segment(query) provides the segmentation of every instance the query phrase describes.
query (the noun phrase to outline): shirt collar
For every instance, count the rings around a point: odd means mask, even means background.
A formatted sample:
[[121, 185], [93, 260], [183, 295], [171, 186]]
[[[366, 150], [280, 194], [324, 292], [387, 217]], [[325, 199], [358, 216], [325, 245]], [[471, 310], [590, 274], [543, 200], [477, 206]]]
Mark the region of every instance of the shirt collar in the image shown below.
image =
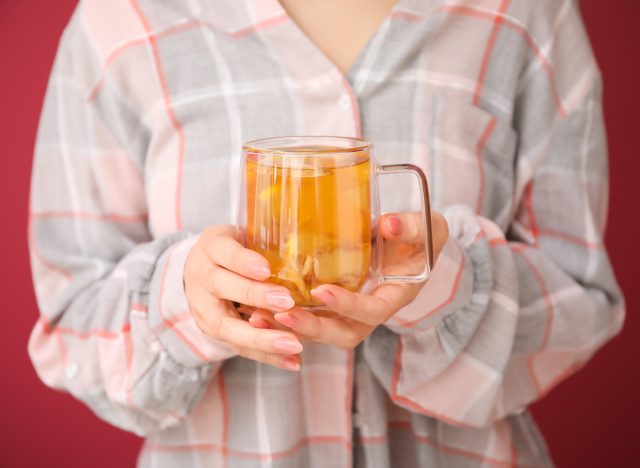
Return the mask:
[[217, 29], [225, 32], [233, 36], [240, 37], [251, 31], [255, 30], [272, 23], [280, 21], [289, 21], [288, 16], [278, 0], [226, 0], [221, 2], [210, 2], [203, 4], [203, 11], [207, 17], [207, 21]]
[[[280, 22], [292, 21], [278, 0], [227, 0], [222, 3], [226, 6], [222, 15], [220, 9], [216, 7], [215, 15], [211, 14], [210, 21], [216, 28], [224, 31], [232, 36], [241, 37], [250, 32]], [[417, 20], [425, 18], [429, 13], [442, 4], [446, 0], [397, 0], [393, 12], [408, 15]], [[220, 3], [216, 2], [210, 2], [218, 7]]]

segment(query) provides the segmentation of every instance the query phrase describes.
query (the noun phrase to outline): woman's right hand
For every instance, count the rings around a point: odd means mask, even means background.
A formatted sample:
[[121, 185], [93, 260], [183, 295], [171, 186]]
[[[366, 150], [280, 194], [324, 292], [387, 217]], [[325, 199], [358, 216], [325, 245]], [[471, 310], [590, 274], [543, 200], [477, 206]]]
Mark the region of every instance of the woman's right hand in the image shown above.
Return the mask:
[[223, 342], [241, 356], [295, 372], [300, 369], [302, 345], [296, 335], [286, 331], [254, 328], [242, 318], [231, 302], [278, 312], [290, 310], [295, 304], [288, 290], [284, 287], [264, 282], [271, 275], [269, 264], [263, 256], [244, 247], [240, 242], [241, 234], [237, 228], [227, 225], [215, 225], [206, 229], [188, 254], [184, 271], [184, 287], [191, 312], [201, 330], [205, 333]]

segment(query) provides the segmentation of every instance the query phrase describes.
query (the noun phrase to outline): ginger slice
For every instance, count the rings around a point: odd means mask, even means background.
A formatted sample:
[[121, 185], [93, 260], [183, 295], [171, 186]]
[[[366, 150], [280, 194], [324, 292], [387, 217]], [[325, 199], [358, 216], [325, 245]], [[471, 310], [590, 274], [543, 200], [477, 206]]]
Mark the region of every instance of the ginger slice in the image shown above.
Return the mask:
[[277, 274], [277, 283], [282, 284], [290, 290], [294, 299], [299, 306], [320, 305], [311, 295], [310, 290], [321, 284], [335, 284], [352, 291], [357, 291], [366, 278], [370, 264], [371, 249], [369, 244], [362, 243], [338, 246], [335, 238], [329, 234], [301, 231], [290, 235], [280, 252], [284, 254], [281, 258], [282, 265]]
[[294, 297], [295, 303], [303, 302], [308, 299], [309, 295], [307, 286], [302, 276], [294, 269], [287, 266], [280, 269], [277, 275], [278, 282], [288, 288]]
[[319, 255], [315, 258], [314, 267], [314, 271], [317, 283], [339, 283], [352, 284], [354, 281], [345, 278], [361, 278], [368, 272], [370, 254], [368, 249], [363, 246], [360, 248], [338, 248], [328, 253]]

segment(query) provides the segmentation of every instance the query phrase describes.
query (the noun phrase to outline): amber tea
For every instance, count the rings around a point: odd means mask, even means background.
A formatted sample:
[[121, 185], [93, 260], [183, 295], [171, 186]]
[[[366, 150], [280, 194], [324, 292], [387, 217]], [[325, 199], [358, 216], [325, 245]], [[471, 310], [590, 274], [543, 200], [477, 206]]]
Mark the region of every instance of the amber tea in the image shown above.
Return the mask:
[[340, 148], [328, 146], [286, 147], [286, 154], [278, 154], [278, 148], [273, 148], [270, 154], [248, 152], [246, 156], [246, 223], [247, 247], [258, 252], [269, 260], [272, 270], [271, 282], [283, 285], [289, 289], [297, 305], [304, 306], [319, 305], [309, 292], [318, 285], [332, 283], [353, 291], [360, 289], [366, 280], [371, 265], [372, 245], [370, 174], [370, 156], [366, 151], [339, 153]]

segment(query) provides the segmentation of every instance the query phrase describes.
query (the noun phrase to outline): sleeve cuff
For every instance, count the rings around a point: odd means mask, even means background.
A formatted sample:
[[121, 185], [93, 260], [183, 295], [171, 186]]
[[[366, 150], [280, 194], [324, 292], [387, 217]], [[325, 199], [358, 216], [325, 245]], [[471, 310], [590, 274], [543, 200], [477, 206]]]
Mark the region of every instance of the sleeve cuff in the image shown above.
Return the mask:
[[398, 334], [410, 333], [417, 329], [424, 329], [435, 325], [454, 312], [465, 308], [473, 299], [474, 294], [478, 294], [478, 272], [475, 264], [473, 252], [478, 247], [478, 240], [483, 234], [482, 228], [477, 218], [470, 208], [463, 206], [452, 206], [443, 213], [449, 224], [450, 235], [441, 252], [430, 278], [423, 286], [413, 302], [401, 309], [384, 324]]
[[159, 259], [151, 285], [149, 297], [149, 324], [163, 349], [176, 361], [186, 367], [195, 367], [232, 357], [237, 354], [229, 348], [222, 342], [205, 334], [200, 329], [190, 311], [183, 284], [183, 275], [186, 259], [191, 249], [198, 239], [199, 235], [191, 235], [172, 245]]
[[471, 296], [473, 283], [473, 273], [469, 257], [457, 241], [450, 237], [445, 244], [430, 278], [423, 286], [413, 302], [401, 309], [384, 324], [396, 333], [407, 333], [412, 331], [415, 327], [426, 328], [439, 321], [454, 310], [462, 308], [469, 300]]

